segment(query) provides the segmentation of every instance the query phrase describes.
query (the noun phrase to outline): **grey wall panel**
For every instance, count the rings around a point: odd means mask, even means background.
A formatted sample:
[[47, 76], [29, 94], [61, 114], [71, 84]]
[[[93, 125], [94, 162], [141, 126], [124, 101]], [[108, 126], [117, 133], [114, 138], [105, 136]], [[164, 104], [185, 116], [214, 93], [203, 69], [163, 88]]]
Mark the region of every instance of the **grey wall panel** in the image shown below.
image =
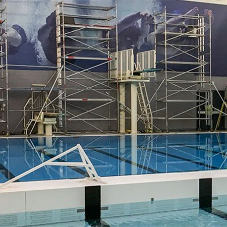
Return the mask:
[[[50, 79], [55, 71], [47, 71], [25, 70], [9, 70], [9, 85], [12, 90], [9, 91], [9, 115], [10, 119], [9, 124], [10, 128], [10, 132], [12, 132], [23, 117], [23, 112], [22, 114], [23, 107], [28, 99], [31, 95], [31, 90], [22, 90], [24, 89], [15, 90], [15, 88], [31, 88], [31, 85], [35, 83], [38, 84], [46, 84]], [[98, 131], [95, 129], [96, 126], [103, 130], [117, 131], [118, 126], [116, 121], [111, 121], [110, 123], [106, 121], [100, 121], [96, 123], [90, 121], [95, 127], [89, 126], [89, 124], [85, 122], [71, 121], [69, 125], [69, 129], [76, 132], [84, 131]], [[169, 127], [171, 131], [186, 130], [193, 131], [191, 130], [196, 130], [196, 120], [186, 121], [175, 121], [170, 122], [170, 127]], [[218, 90], [224, 90], [227, 84], [227, 78], [223, 77], [214, 77], [213, 79]], [[152, 97], [155, 91], [154, 79], [151, 79], [150, 83], [146, 84], [149, 96]], [[87, 109], [94, 108], [94, 103], [90, 102], [79, 102], [73, 105]], [[110, 110], [111, 118], [117, 118], [117, 103], [110, 104]], [[130, 108], [130, 86], [128, 83], [126, 86], [126, 105]], [[108, 117], [109, 106], [104, 107], [106, 108], [95, 111], [95, 113], [104, 115]], [[183, 106], [182, 107], [178, 104], [172, 104], [171, 112], [168, 114], [172, 115], [176, 113], [176, 109], [180, 110]], [[68, 106], [68, 110], [74, 113], [82, 113], [83, 111], [79, 109]], [[126, 129], [130, 129], [130, 114], [126, 113], [127, 120], [126, 121]], [[23, 129], [22, 123], [16, 128], [15, 133], [22, 133]], [[157, 121], [158, 125], [161, 129], [165, 128], [164, 120], [161, 121]], [[110, 95], [117, 98], [116, 91], [112, 90]], [[97, 94], [88, 92], [88, 96], [99, 97]], [[51, 96], [53, 99], [57, 94], [56, 89]], [[153, 111], [155, 108], [155, 102], [153, 101], [151, 106]], [[189, 114], [196, 115], [196, 110], [192, 110]], [[143, 126], [140, 122], [138, 129], [143, 130]], [[51, 87], [54, 80], [52, 79], [48, 86]], [[82, 82], [90, 86], [88, 80]], [[188, 108], [192, 107], [193, 103], [188, 103]], [[1, 127], [1, 133], [6, 130], [2, 127]], [[187, 97], [188, 94], [183, 94], [186, 96], [183, 98], [190, 98], [190, 96]], [[89, 118], [92, 115], [88, 114]], [[115, 86], [114, 84], [110, 86]]]

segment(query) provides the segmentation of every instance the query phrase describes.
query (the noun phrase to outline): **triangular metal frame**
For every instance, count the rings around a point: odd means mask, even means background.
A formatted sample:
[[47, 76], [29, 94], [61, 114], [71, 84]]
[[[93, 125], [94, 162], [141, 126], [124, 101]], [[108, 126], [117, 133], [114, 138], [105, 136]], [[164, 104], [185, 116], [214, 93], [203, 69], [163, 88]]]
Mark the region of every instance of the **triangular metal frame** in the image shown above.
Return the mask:
[[[98, 182], [100, 182], [100, 178], [97, 173], [95, 169], [90, 160], [79, 143], [77, 145], [56, 156], [45, 162], [44, 162], [37, 166], [21, 174], [2, 184], [0, 184], [0, 188], [2, 188], [9, 184], [14, 182], [31, 173], [41, 168], [49, 165], [56, 166], [71, 166], [84, 167], [86, 170], [89, 176], [89, 178]], [[76, 150], [77, 150], [78, 150], [82, 160], [82, 162], [53, 162], [64, 156]]]

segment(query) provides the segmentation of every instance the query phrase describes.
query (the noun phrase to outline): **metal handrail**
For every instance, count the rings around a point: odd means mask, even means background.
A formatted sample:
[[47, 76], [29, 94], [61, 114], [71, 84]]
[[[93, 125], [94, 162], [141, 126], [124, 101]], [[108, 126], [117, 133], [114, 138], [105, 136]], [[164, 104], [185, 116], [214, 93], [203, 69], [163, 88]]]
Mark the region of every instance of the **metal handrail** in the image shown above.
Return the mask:
[[[2, 188], [9, 184], [14, 182], [31, 173], [45, 166], [51, 165], [58, 166], [73, 166], [84, 167], [86, 170], [90, 178], [91, 179], [100, 182], [100, 178], [97, 173], [93, 165], [83, 149], [80, 144], [77, 144], [77, 145], [56, 156], [45, 162], [44, 162], [37, 166], [15, 177], [4, 183], [0, 184], [0, 188]], [[60, 158], [68, 154], [73, 151], [77, 150], [78, 149], [80, 155], [82, 160], [82, 162], [53, 162]]]
[[26, 107], [28, 106], [32, 99], [30, 98], [29, 98], [24, 106], [23, 111], [23, 120], [24, 130], [26, 126], [26, 118], [25, 120], [26, 116]]

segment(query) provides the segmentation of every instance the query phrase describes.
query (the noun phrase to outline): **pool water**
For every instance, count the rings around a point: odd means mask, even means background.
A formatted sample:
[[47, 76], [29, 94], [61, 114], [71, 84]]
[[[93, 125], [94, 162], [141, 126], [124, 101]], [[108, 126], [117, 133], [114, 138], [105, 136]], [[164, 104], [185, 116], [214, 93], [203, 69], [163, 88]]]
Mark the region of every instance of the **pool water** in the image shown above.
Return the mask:
[[[0, 182], [4, 182], [22, 173], [59, 154], [79, 143], [83, 148], [93, 164], [98, 174], [103, 177], [110, 176], [149, 174], [179, 172], [227, 169], [227, 134], [208, 133], [210, 134], [181, 134], [159, 135], [138, 135], [100, 136], [57, 137], [52, 138], [50, 137], [28, 138], [4, 138], [0, 139]], [[20, 180], [21, 181], [48, 180], [85, 178], [87, 174], [83, 168], [54, 166], [46, 166], [28, 175]], [[60, 159], [61, 162], [68, 161], [81, 161], [77, 150]]]
[[150, 226], [159, 227], [223, 227], [227, 226], [227, 221], [223, 218], [199, 209], [191, 209], [193, 210], [175, 211], [158, 213], [141, 215], [124, 217], [104, 219], [104, 220], [109, 226], [114, 227], [152, 227]]

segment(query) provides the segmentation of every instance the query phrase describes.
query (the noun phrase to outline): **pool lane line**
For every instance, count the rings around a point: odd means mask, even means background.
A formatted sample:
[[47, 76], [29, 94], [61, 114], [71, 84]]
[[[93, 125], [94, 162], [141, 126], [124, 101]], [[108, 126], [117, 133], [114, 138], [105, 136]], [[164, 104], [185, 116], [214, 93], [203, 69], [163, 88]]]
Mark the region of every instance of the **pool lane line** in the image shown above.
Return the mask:
[[[200, 162], [185, 158], [177, 156], [178, 155], [169, 154], [165, 152], [158, 151], [150, 148], [144, 148], [145, 149], [148, 150], [149, 150], [156, 153], [175, 158], [185, 161], [191, 162], [192, 163], [201, 165], [207, 167], [211, 167], [213, 169], [219, 169], [218, 167], [207, 165], [209, 164], [205, 164]], [[141, 149], [143, 149], [143, 148], [143, 147], [138, 147]]]
[[92, 147], [86, 147], [86, 149], [87, 149], [98, 152], [99, 153], [106, 155], [113, 158], [117, 159], [121, 161], [123, 161], [130, 164], [138, 167], [147, 171], [150, 171], [152, 173], [162, 173], [152, 168], [142, 165], [138, 163], [133, 162], [130, 160], [126, 159], [122, 157], [116, 156], [118, 155], [111, 154], [102, 150]]
[[[88, 173], [82, 169], [79, 168], [74, 166], [69, 166], [67, 167], [75, 171], [80, 174], [84, 177], [89, 177]], [[56, 156], [54, 155], [53, 155], [43, 150], [37, 150], [37, 152], [41, 153], [50, 158], [52, 158]], [[65, 162], [66, 162], [66, 161], [60, 158], [61, 159], [57, 159], [56, 161]]]
[[[0, 163], [0, 170], [4, 170], [2, 171], [4, 172], [1, 171], [2, 175], [3, 175], [9, 180], [14, 178], [17, 177], [8, 170], [10, 169], [8, 169]], [[17, 182], [21, 182], [18, 180], [14, 181]]]
[[225, 220], [227, 220], [227, 213], [220, 210], [212, 207], [213, 208], [204, 208], [200, 209], [208, 213], [216, 216]]

